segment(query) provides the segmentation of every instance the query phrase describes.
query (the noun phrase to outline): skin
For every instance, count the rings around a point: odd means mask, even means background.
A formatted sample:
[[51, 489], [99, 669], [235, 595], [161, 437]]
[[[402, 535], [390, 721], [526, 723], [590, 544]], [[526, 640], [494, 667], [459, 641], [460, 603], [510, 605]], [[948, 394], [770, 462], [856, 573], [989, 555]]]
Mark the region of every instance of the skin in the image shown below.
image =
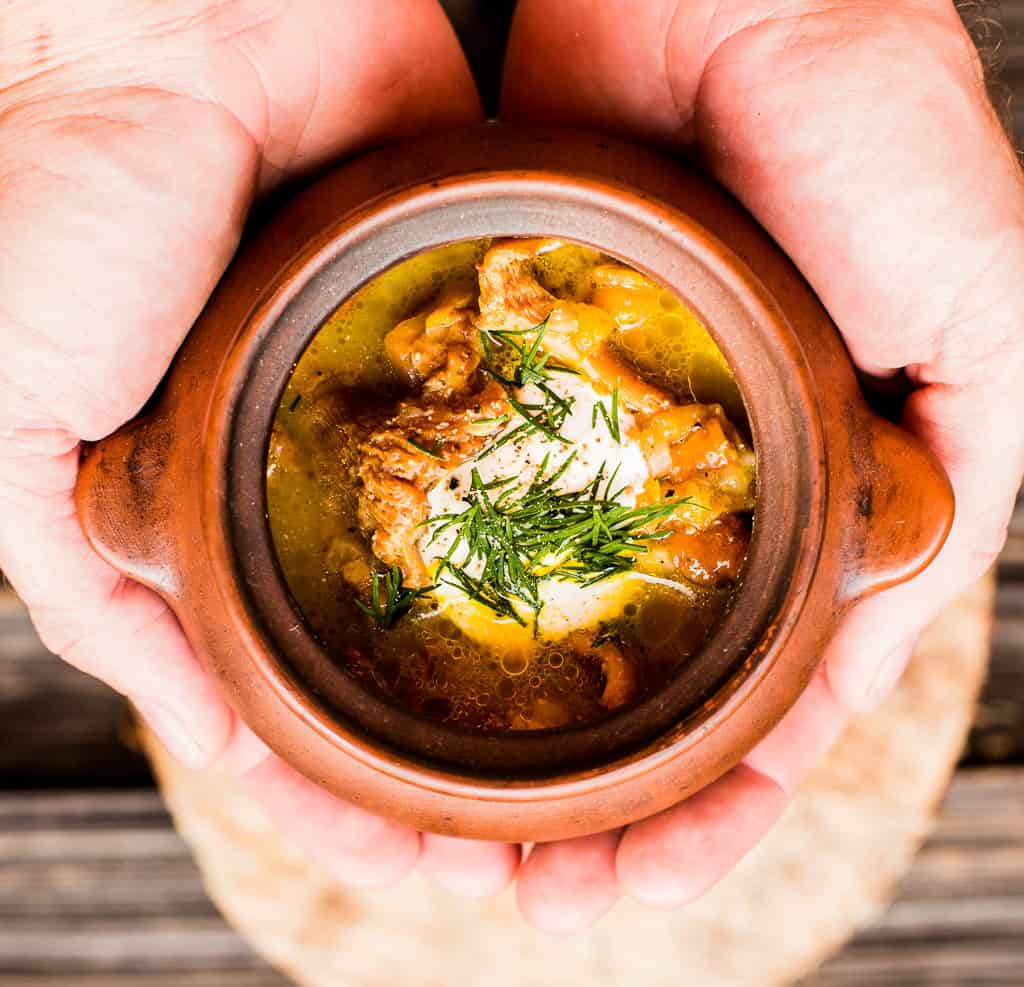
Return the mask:
[[[507, 886], [521, 864], [519, 847], [422, 836], [325, 794], [269, 753], [225, 705], [163, 603], [95, 558], [77, 529], [72, 498], [80, 441], [99, 439], [132, 417], [149, 396], [231, 256], [248, 210], [261, 195], [364, 147], [427, 129], [457, 126], [479, 119], [478, 100], [451, 32], [434, 0], [349, 0], [343, 19], [329, 0], [91, 0], [74, 6], [51, 0], [17, 0], [5, 9], [0, 81], [0, 564], [26, 602], [48, 647], [130, 697], [173, 753], [195, 769], [215, 765], [236, 774], [290, 837], [343, 881], [367, 887], [392, 883], [416, 865], [452, 892], [484, 898]], [[1024, 191], [1016, 162], [985, 99], [978, 64], [949, 2], [670, 0], [521, 0], [508, 57], [505, 115], [591, 124], [700, 157], [791, 254], [831, 311], [859, 365], [880, 378], [905, 368], [915, 386], [903, 424], [930, 445], [948, 469], [958, 497], [958, 520], [939, 561], [916, 581], [860, 605], [843, 623], [815, 682], [779, 727], [737, 769], [699, 795], [625, 831], [534, 847], [519, 871], [518, 898], [523, 915], [539, 928], [568, 933], [596, 921], [623, 892], [658, 908], [683, 905], [713, 885], [764, 834], [852, 712], [872, 708], [889, 692], [923, 623], [990, 564], [1001, 544], [1024, 462], [1019, 423], [1024, 412], [1024, 362], [1015, 317], [1024, 307]]]

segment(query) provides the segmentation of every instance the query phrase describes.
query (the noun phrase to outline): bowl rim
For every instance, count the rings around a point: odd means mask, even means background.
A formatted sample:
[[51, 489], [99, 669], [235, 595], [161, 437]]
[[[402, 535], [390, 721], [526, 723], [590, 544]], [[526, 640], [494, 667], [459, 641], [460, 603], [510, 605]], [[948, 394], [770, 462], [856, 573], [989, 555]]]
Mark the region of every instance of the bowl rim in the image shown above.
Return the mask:
[[[693, 745], [726, 720], [770, 672], [800, 614], [823, 538], [827, 488], [826, 449], [809, 367], [795, 333], [776, 302], [742, 260], [700, 224], [677, 209], [612, 180], [539, 169], [466, 173], [385, 193], [329, 225], [287, 265], [240, 329], [220, 374], [208, 421], [216, 426], [205, 450], [203, 532], [215, 564], [220, 594], [261, 677], [297, 716], [329, 741], [379, 771], [441, 791], [471, 796], [554, 797], [601, 776], [608, 785]], [[367, 701], [339, 712], [313, 694], [294, 669], [306, 659], [323, 660], [323, 651], [306, 628], [279, 571], [266, 521], [264, 473], [269, 428], [292, 367], [327, 317], [356, 289], [389, 266], [428, 247], [484, 235], [537, 235], [541, 232], [591, 244], [655, 277], [691, 305], [722, 348], [740, 383], [759, 458], [758, 516], [770, 516], [772, 524], [755, 522], [748, 564], [729, 611], [687, 666], [703, 659], [709, 673], [670, 693], [669, 686], [593, 725], [497, 736], [435, 724], [356, 689]], [[623, 250], [607, 241], [608, 231], [627, 229], [645, 249]], [[723, 311], [733, 314], [732, 329], [723, 333]], [[788, 455], [763, 457], [763, 449], [788, 450]], [[552, 227], [552, 203], [562, 211], [556, 228]]]

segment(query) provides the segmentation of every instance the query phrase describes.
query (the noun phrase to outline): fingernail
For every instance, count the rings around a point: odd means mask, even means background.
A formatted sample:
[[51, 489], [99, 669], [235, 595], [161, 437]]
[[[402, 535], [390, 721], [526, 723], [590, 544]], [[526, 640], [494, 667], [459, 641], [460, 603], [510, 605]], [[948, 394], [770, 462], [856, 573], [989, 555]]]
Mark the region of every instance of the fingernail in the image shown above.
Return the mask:
[[192, 769], [199, 769], [205, 767], [209, 759], [186, 726], [183, 720], [167, 707], [159, 702], [145, 701], [136, 703], [136, 707], [166, 749], [180, 762], [185, 766]]
[[917, 641], [903, 642], [888, 652], [884, 659], [878, 664], [873, 678], [868, 685], [864, 695], [862, 711], [869, 712], [878, 708], [891, 694], [905, 670]]

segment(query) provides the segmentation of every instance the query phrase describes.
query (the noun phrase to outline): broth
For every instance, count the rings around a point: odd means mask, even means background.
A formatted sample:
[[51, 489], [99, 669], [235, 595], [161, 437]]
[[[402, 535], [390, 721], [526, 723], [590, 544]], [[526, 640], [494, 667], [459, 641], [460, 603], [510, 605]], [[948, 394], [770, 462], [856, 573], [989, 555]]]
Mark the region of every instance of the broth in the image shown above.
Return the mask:
[[268, 453], [267, 500], [271, 532], [282, 573], [301, 612], [333, 661], [364, 684], [422, 715], [473, 729], [539, 729], [589, 722], [660, 687], [697, 650], [724, 610], [740, 574], [754, 507], [754, 455], [745, 435], [742, 398], [728, 364], [699, 320], [679, 299], [643, 275], [587, 247], [550, 239], [457, 242], [415, 256], [378, 275], [339, 307], [301, 357], [281, 397]]

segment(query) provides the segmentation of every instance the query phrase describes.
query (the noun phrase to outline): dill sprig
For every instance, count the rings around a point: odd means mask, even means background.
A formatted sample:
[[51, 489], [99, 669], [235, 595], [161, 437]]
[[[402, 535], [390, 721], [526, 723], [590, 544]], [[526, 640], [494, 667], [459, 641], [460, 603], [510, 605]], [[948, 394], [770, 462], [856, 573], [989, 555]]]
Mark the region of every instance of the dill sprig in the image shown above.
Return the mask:
[[515, 476], [484, 482], [476, 469], [472, 470], [467, 510], [438, 516], [423, 523], [434, 528], [428, 544], [435, 542], [446, 531], [454, 531], [454, 538], [440, 564], [436, 576], [497, 613], [526, 624], [515, 605], [524, 603], [534, 614], [534, 628], [543, 605], [539, 583], [544, 579], [558, 579], [588, 586], [633, 567], [637, 556], [647, 551], [647, 544], [668, 534], [652, 527], [689, 499], [630, 507], [617, 503], [624, 488], [615, 488], [617, 469], [608, 477], [604, 467], [584, 490], [565, 492], [555, 488], [576, 457], [575, 450], [554, 470], [548, 473], [549, 457], [545, 457], [534, 480], [523, 492]]
[[444, 458], [440, 453], [443, 446], [443, 441], [437, 443], [434, 450], [406, 436], [405, 440], [408, 445], [431, 458], [443, 462]]
[[611, 437], [616, 443], [621, 444], [621, 428], [619, 416], [619, 390], [617, 386], [612, 391], [610, 402], [611, 408], [610, 412], [603, 401], [599, 400], [593, 406], [591, 427], [596, 428], [599, 414], [605, 423]]
[[405, 587], [402, 569], [397, 564], [385, 573], [376, 572], [372, 574], [371, 593], [371, 603], [368, 605], [355, 598], [356, 605], [376, 622], [381, 628], [388, 629], [401, 617], [409, 611], [416, 600], [430, 593], [436, 587], [430, 586], [414, 590]]
[[[540, 348], [548, 327], [548, 317], [539, 324], [527, 330], [480, 330], [481, 343], [490, 366], [484, 367], [484, 371], [505, 389], [510, 406], [523, 421], [520, 425], [506, 433], [479, 453], [476, 458], [482, 459], [508, 443], [517, 441], [530, 432], [539, 432], [549, 439], [568, 445], [569, 441], [559, 432], [573, 409], [575, 399], [562, 397], [550, 385], [551, 371], [575, 372], [550, 363], [550, 354]], [[516, 364], [511, 376], [502, 375], [494, 367], [495, 348], [510, 348], [516, 356]], [[517, 397], [515, 392], [530, 384], [542, 394], [540, 402], [524, 402]]]

